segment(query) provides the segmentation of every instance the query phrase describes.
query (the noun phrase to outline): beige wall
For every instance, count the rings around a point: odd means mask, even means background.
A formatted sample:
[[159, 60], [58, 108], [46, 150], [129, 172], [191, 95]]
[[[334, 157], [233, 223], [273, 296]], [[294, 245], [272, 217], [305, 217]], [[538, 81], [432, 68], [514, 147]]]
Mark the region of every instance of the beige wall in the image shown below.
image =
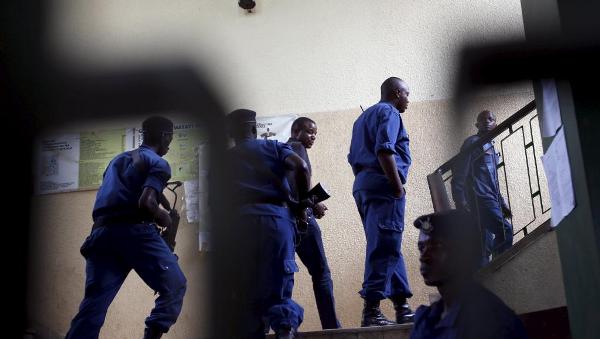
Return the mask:
[[435, 1], [363, 0], [258, 0], [255, 13], [247, 14], [237, 6], [237, 0], [91, 0], [54, 0], [56, 10], [50, 18], [49, 36], [62, 60], [68, 60], [68, 64], [89, 69], [89, 64], [111, 67], [121, 67], [160, 60], [183, 60], [203, 67], [221, 89], [230, 108], [249, 107], [264, 115], [335, 111], [365, 105], [378, 99], [377, 88], [384, 79], [392, 75], [399, 76], [411, 83], [411, 99], [415, 101], [444, 99], [451, 96], [457, 69], [455, 61], [463, 42], [489, 42], [495, 39], [524, 39], [520, 0], [439, 0]]
[[481, 282], [498, 296], [518, 314], [533, 312], [565, 306], [566, 302], [564, 286], [562, 278], [562, 272], [555, 232], [548, 232], [519, 252], [516, 256], [493, 272], [482, 277]]

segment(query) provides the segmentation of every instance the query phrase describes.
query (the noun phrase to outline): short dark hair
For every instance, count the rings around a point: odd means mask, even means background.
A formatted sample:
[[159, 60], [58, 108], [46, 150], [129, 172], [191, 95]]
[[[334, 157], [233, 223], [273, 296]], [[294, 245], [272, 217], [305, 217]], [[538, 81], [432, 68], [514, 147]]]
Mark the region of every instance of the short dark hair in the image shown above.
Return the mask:
[[383, 98], [387, 98], [393, 94], [395, 90], [399, 89], [399, 83], [404, 82], [403, 80], [397, 77], [391, 77], [387, 79], [381, 84], [381, 97]]
[[306, 123], [310, 123], [317, 124], [313, 120], [307, 117], [298, 117], [293, 123], [291, 129], [292, 132], [296, 131], [302, 128]]
[[152, 116], [143, 121], [142, 126], [142, 130], [144, 143], [154, 144], [155, 143], [160, 142], [160, 139], [164, 133], [173, 133], [173, 123], [171, 120], [161, 116]]

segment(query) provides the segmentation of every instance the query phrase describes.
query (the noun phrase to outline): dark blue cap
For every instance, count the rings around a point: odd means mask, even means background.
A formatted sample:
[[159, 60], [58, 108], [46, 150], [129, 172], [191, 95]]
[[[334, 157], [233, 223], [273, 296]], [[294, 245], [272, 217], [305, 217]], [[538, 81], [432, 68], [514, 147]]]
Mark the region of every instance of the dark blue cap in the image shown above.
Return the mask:
[[230, 113], [227, 117], [228, 124], [231, 126], [238, 126], [242, 124], [249, 123], [256, 123], [256, 112], [248, 109], [237, 109]]
[[481, 238], [478, 224], [473, 215], [462, 210], [457, 210], [453, 209], [448, 211], [434, 213], [421, 216], [414, 221], [414, 226], [431, 237], [444, 240], [466, 242], [472, 242], [479, 244]]

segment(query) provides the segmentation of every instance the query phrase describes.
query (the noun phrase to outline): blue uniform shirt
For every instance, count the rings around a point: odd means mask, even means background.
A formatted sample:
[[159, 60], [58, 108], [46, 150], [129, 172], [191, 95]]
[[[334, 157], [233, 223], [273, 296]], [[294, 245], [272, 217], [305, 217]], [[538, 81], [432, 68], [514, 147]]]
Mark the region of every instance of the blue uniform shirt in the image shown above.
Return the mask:
[[[483, 203], [487, 206], [495, 206], [498, 208], [505, 204], [500, 192], [496, 167], [498, 162], [498, 158], [493, 145], [490, 143], [486, 143], [479, 149], [473, 151], [456, 164], [453, 169], [452, 188], [452, 192], [453, 198], [456, 203], [468, 203], [472, 208], [476, 198], [479, 203]], [[480, 139], [479, 135], [473, 135], [466, 139], [461, 148], [461, 152]]]
[[[402, 183], [406, 183], [408, 172], [411, 162], [411, 157], [409, 147], [409, 139], [399, 111], [389, 103], [379, 102], [362, 113], [354, 123], [348, 160], [356, 177], [354, 191], [372, 188], [380, 184], [389, 185], [377, 158], [377, 154], [381, 151], [386, 151], [393, 154]], [[367, 173], [378, 173], [385, 177], [368, 175]], [[371, 182], [373, 180], [381, 182]]]
[[158, 193], [162, 193], [167, 183], [171, 176], [171, 170], [168, 162], [157, 154], [149, 146], [143, 145], [139, 147], [140, 157], [145, 164], [145, 174], [134, 166], [131, 152], [125, 152], [120, 154], [111, 160], [104, 173], [102, 183], [97, 193], [96, 200], [93, 211], [93, 218], [95, 222], [98, 217], [135, 216], [143, 215], [138, 206], [142, 192], [145, 187], [151, 187]]
[[498, 297], [476, 283], [472, 283], [466, 286], [463, 293], [442, 319], [441, 316], [444, 309], [443, 300], [434, 303], [430, 306], [420, 306], [415, 313], [415, 320], [410, 339], [526, 339], [528, 336], [521, 322], [512, 310], [505, 305]]
[[[274, 176], [280, 179], [279, 180], [289, 192], [289, 187], [286, 177], [285, 159], [290, 155], [295, 154], [289, 145], [273, 140], [254, 139], [256, 140], [248, 140], [238, 144], [229, 151], [232, 156], [232, 165], [234, 169], [234, 189], [244, 199], [250, 202], [254, 199], [257, 201], [263, 201], [267, 199], [285, 201], [284, 193], [281, 188], [274, 180]], [[273, 174], [265, 173], [268, 171]]]

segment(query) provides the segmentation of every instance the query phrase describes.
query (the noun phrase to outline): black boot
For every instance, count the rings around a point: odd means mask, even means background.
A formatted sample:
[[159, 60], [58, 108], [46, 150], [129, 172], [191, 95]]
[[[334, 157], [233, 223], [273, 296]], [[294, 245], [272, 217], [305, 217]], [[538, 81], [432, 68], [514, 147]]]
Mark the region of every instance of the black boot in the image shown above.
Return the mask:
[[275, 338], [278, 339], [291, 339], [295, 338], [295, 332], [291, 326], [282, 326], [275, 331]]
[[361, 327], [380, 326], [394, 325], [395, 323], [392, 321], [387, 319], [384, 314], [383, 315], [379, 308], [380, 300], [369, 300], [365, 299], [364, 303], [364, 307], [362, 315]]
[[396, 298], [391, 298], [394, 305], [396, 316], [396, 323], [399, 324], [412, 323], [414, 320], [414, 312], [410, 308], [407, 302], [406, 303], [406, 298]]
[[164, 333], [154, 328], [152, 328], [146, 327], [144, 331], [144, 335], [143, 339], [158, 339], [162, 337], [163, 334]]

